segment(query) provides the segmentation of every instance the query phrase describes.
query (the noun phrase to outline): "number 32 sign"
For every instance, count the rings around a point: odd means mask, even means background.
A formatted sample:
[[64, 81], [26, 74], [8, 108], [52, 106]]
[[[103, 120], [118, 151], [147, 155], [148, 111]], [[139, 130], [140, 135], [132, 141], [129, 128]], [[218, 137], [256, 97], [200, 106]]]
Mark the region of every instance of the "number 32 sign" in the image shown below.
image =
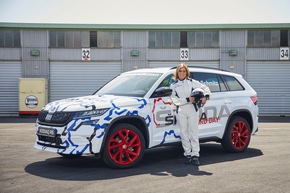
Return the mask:
[[289, 48], [287, 47], [284, 47], [280, 48], [280, 60], [289, 60]]
[[90, 48], [83, 48], [82, 51], [82, 60], [89, 61], [90, 59]]

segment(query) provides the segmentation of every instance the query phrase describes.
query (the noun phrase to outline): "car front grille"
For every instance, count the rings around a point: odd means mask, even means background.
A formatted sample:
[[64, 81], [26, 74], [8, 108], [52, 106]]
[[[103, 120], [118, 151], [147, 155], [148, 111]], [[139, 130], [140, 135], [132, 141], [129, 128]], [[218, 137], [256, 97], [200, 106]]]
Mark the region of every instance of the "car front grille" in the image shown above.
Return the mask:
[[[38, 134], [37, 137], [38, 135], [38, 139], [39, 141], [37, 143], [44, 146], [50, 147], [54, 147], [63, 149], [66, 148], [59, 145], [62, 144], [62, 141], [59, 135], [55, 136], [57, 137], [52, 137], [41, 135]], [[47, 144], [47, 142], [50, 143], [52, 144]], [[46, 143], [43, 143], [44, 142]]]
[[62, 142], [61, 138], [57, 136], [58, 137], [51, 137], [40, 135], [38, 135], [38, 139], [41, 141], [47, 142], [54, 143], [58, 145], [60, 145]]
[[39, 115], [38, 114], [38, 119], [39, 123], [46, 125], [53, 125], [62, 126], [71, 121], [75, 114], [75, 112], [56, 112], [52, 114], [49, 114], [48, 111], [41, 111]]
[[47, 111], [41, 111], [38, 116], [38, 120], [42, 122], [45, 122], [45, 118], [48, 113]]

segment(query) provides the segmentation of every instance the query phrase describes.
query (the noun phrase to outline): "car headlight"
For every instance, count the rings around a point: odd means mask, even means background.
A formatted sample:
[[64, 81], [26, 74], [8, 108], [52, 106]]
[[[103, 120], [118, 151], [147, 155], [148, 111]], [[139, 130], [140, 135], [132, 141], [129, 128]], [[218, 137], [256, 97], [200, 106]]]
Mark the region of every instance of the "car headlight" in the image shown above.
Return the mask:
[[106, 113], [109, 109], [110, 108], [105, 108], [107, 109], [98, 109], [86, 111], [79, 112], [78, 111], [74, 117], [74, 119], [77, 118], [91, 117], [95, 117], [100, 116]]

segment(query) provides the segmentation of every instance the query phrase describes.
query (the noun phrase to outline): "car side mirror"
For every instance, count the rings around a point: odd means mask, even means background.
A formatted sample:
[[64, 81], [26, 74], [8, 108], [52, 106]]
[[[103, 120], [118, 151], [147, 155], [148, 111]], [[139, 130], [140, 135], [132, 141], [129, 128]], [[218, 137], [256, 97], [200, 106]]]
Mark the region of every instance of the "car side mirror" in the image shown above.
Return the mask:
[[172, 89], [168, 87], [159, 87], [161, 88], [157, 88], [153, 93], [152, 95], [153, 99], [155, 97], [162, 97], [171, 96], [172, 92]]

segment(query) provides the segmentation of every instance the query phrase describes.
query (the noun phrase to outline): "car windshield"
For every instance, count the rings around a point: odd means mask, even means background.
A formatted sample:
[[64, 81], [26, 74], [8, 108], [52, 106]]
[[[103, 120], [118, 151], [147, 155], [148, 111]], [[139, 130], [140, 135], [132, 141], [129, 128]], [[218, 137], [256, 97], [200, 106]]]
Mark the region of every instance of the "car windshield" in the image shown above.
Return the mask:
[[139, 97], [144, 97], [144, 96], [158, 79], [161, 75], [160, 73], [125, 73], [116, 77], [95, 93], [95, 94], [100, 96], [105, 95], [130, 96]]

